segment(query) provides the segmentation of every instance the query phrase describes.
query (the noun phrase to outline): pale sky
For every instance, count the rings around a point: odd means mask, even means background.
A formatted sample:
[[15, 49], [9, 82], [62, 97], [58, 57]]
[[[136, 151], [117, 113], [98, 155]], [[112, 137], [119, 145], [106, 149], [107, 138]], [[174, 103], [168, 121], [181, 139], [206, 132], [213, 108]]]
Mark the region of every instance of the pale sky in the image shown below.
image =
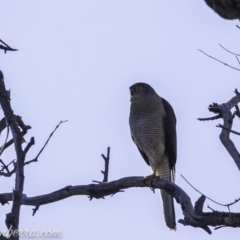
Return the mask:
[[[204, 1], [183, 0], [179, 1], [108, 0], [102, 1], [23, 0], [1, 2], [0, 26], [1, 26], [0, 38], [14, 48], [20, 49], [18, 52], [0, 52], [1, 69], [4, 74], [6, 87], [11, 90], [11, 103], [15, 113], [23, 117], [25, 123], [33, 127], [25, 138], [35, 137], [36, 143], [27, 156], [28, 160], [34, 157], [43, 145], [51, 132], [61, 120], [69, 120], [58, 129], [37, 163], [33, 163], [25, 168], [25, 184], [24, 191], [29, 197], [49, 193], [69, 185], [90, 184], [92, 180], [102, 180], [103, 161], [100, 155], [107, 152], [107, 146], [111, 147], [109, 181], [128, 176], [145, 176], [151, 173], [131, 139], [128, 125], [129, 105], [129, 86], [140, 81], [148, 83], [173, 106], [177, 119], [178, 151], [176, 184], [185, 190], [194, 203], [200, 196], [181, 178], [180, 174], [184, 175], [194, 186], [208, 196], [221, 203], [229, 203], [240, 197], [238, 184], [240, 177], [237, 167], [219, 140], [220, 129], [215, 127], [218, 123], [222, 123], [222, 119], [212, 122], [199, 122], [196, 118], [212, 116], [208, 111], [208, 105], [213, 102], [224, 103], [234, 96], [233, 92], [239, 85], [239, 72], [231, 69], [205, 56], [196, 49], [200, 49], [238, 68], [236, 59], [218, 46], [219, 43], [230, 50], [239, 53], [240, 30], [236, 27], [237, 21], [228, 21], [221, 18], [206, 6]], [[116, 240], [145, 239], [205, 239], [218, 240], [225, 239], [231, 235], [231, 239], [239, 239], [239, 229], [225, 228], [216, 231], [210, 236], [202, 230], [177, 224], [177, 232], [170, 232], [163, 221], [162, 204], [158, 193], [154, 194], [148, 189], [132, 189], [103, 200], [94, 200], [90, 202], [86, 196], [76, 196], [52, 204], [41, 206], [39, 211], [32, 218], [32, 207], [26, 206], [21, 207], [21, 216], [20, 229], [60, 229], [64, 232], [62, 239], [112, 239]], [[7, 179], [2, 177], [0, 184], [1, 192], [11, 192], [14, 186], [14, 177]], [[5, 222], [5, 214], [10, 212], [11, 204], [1, 207], [0, 230], [6, 229]], [[15, 158], [13, 147], [3, 154], [2, 159], [8, 162]], [[207, 200], [204, 210], [209, 212], [208, 205], [219, 211], [228, 211]], [[176, 221], [183, 217], [180, 205], [175, 203]], [[239, 120], [235, 119], [234, 130], [240, 129]], [[239, 212], [239, 203], [230, 209]], [[236, 147], [239, 143], [239, 137], [234, 137]]]

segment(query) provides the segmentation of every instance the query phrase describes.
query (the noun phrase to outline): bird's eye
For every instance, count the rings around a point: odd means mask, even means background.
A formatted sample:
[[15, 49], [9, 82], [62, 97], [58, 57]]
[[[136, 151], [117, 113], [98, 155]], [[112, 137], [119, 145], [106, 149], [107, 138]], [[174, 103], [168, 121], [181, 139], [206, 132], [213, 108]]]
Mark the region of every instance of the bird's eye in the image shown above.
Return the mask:
[[141, 86], [137, 88], [138, 91], [142, 91], [143, 88]]

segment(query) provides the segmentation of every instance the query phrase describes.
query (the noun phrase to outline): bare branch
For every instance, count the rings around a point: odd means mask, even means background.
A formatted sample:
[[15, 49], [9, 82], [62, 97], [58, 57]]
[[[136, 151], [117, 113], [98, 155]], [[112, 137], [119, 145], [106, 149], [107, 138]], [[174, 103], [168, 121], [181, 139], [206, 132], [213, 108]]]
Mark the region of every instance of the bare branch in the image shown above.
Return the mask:
[[37, 206], [31, 210], [33, 210], [33, 217], [39, 209], [39, 206]]
[[[22, 200], [23, 205], [39, 206], [62, 200], [69, 197], [77, 195], [82, 195], [93, 196], [96, 198], [101, 198], [120, 192], [121, 190], [133, 187], [149, 187], [149, 183], [144, 183], [144, 177], [127, 177], [118, 180], [105, 183], [94, 184], [75, 186], [68, 186], [52, 193], [34, 197], [28, 197], [25, 195], [23, 195]], [[193, 207], [190, 199], [186, 193], [179, 187], [173, 183], [167, 180], [154, 177], [152, 180], [152, 184], [153, 188], [158, 188], [163, 189], [176, 199], [177, 202], [181, 205], [185, 219], [180, 221], [186, 225], [190, 225], [195, 227], [199, 227], [204, 229], [208, 229], [208, 233], [211, 233], [210, 229], [204, 224], [204, 217], [196, 214]], [[12, 193], [6, 193], [4, 194], [0, 194], [0, 202], [4, 203], [8, 202], [12, 200]]]
[[235, 56], [239, 64], [240, 66], [240, 59], [239, 61], [238, 56]]
[[0, 156], [1, 156], [3, 152], [6, 148], [5, 147], [8, 139], [9, 133], [9, 126], [7, 126], [7, 132], [5, 140], [3, 145], [0, 149]]
[[[26, 155], [29, 150], [35, 143], [34, 137], [31, 137], [30, 141], [27, 145], [24, 150], [24, 152]], [[24, 163], [24, 165], [25, 165], [25, 164]]]
[[0, 42], [3, 44], [0, 44], [0, 49], [3, 49], [5, 53], [8, 51], [18, 51], [18, 49], [14, 49], [12, 48], [0, 39]]
[[196, 118], [200, 121], [204, 121], [215, 120], [221, 118], [222, 118], [221, 114], [219, 114], [212, 117], [204, 118]]
[[[100, 172], [103, 174], [103, 180], [102, 182], [100, 181], [93, 180], [92, 182], [96, 183], [100, 183], [99, 184], [104, 182], [108, 182], [109, 165], [110, 157], [110, 147], [108, 147], [107, 150], [107, 157], [103, 154], [101, 154], [101, 155], [105, 162], [105, 170]], [[91, 195], [89, 197], [90, 201], [94, 198], [98, 198], [96, 199], [100, 198], [97, 196]], [[118, 191], [121, 192], [123, 192], [123, 190]], [[116, 193], [112, 193], [112, 197], [114, 194]], [[103, 197], [99, 197], [103, 199], [105, 198]]]
[[[179, 220], [179, 223], [190, 226], [202, 228], [210, 234], [211, 232], [208, 226], [221, 226], [223, 225], [231, 227], [240, 227], [240, 213], [218, 212], [217, 211], [211, 212], [203, 212], [202, 209], [206, 198], [202, 195], [196, 203], [194, 208], [188, 195], [177, 185], [167, 180], [154, 177], [152, 180], [152, 187], [158, 189], [162, 189], [176, 199], [177, 203], [179, 203], [183, 212], [184, 218]], [[111, 182], [95, 184], [71, 186], [67, 186], [51, 193], [32, 197], [28, 197], [23, 193], [21, 205], [25, 205], [34, 206], [34, 213], [38, 210], [41, 205], [48, 204], [65, 199], [69, 197], [82, 195], [87, 196], [93, 196], [98, 199], [121, 192], [122, 190], [135, 187], [149, 187], [149, 182], [144, 183], [144, 177], [126, 177]], [[0, 203], [5, 204], [13, 199], [12, 193], [0, 194]]]
[[203, 51], [199, 49], [197, 50], [201, 52], [202, 52], [202, 53], [211, 58], [225, 65], [226, 66], [227, 66], [235, 70], [240, 71], [240, 69], [234, 67], [220, 60], [218, 60], [218, 59], [213, 57], [209, 55]]
[[[11, 177], [16, 171], [16, 165], [14, 161], [12, 161], [7, 165], [6, 166], [0, 158], [0, 163], [2, 163], [2, 169], [0, 169], [0, 176]], [[46, 146], [53, 134], [60, 125], [61, 124], [67, 121], [61, 121], [56, 127], [52, 133], [51, 132], [50, 136], [46, 142], [43, 147], [37, 155], [33, 160], [27, 161], [24, 162], [24, 166], [34, 162], [37, 162], [39, 156]], [[33, 146], [35, 143], [35, 141], [33, 137], [32, 137], [30, 141], [24, 150], [24, 152], [26, 155], [31, 146]], [[21, 127], [25, 129], [23, 130], [21, 133], [25, 132], [23, 133], [25, 134], [27, 130], [26, 129], [30, 129], [32, 127], [28, 126], [25, 126], [24, 128], [24, 124], [22, 121]], [[9, 167], [12, 163], [13, 164], [13, 168], [10, 172]], [[11, 139], [8, 143], [11, 141], [12, 143], [13, 141], [13, 139]], [[8, 148], [5, 145], [4, 149]], [[17, 116], [18, 117], [17, 119], [21, 117]], [[10, 146], [10, 145], [11, 144], [7, 145]], [[6, 172], [3, 171], [6, 170]]]
[[236, 56], [240, 56], [240, 54], [237, 54], [230, 51], [224, 47], [220, 44], [218, 45], [226, 51]]
[[240, 133], [236, 131], [229, 129], [220, 124], [219, 124], [215, 126], [226, 130], [234, 134], [239, 135], [240, 135]]
[[[0, 161], [2, 164], [0, 172], [0, 176], [9, 177], [11, 177], [14, 172], [15, 174], [16, 170], [16, 164], [15, 160], [11, 161], [9, 164], [5, 165], [3, 161], [1, 159]], [[10, 172], [9, 168], [10, 165], [13, 165], [13, 168]], [[3, 171], [6, 170], [5, 172]]]
[[103, 154], [101, 154], [101, 155], [105, 162], [105, 170], [103, 171], [101, 171], [104, 177], [103, 180], [103, 182], [108, 182], [109, 165], [110, 155], [110, 147], [108, 147], [107, 150], [107, 157]]
[[58, 124], [50, 135], [46, 142], [39, 152], [35, 158], [29, 161], [25, 162], [25, 165], [29, 164], [33, 162], [37, 162], [38, 160], [38, 158], [45, 148], [51, 138], [55, 132], [59, 127], [61, 124], [67, 122], [67, 120], [63, 121], [59, 121], [61, 122]]
[[[237, 134], [237, 132], [231, 130], [233, 122], [233, 118], [234, 116], [239, 114], [239, 109], [237, 105], [240, 101], [240, 95], [236, 88], [234, 92], [235, 92], [236, 96], [235, 96], [225, 103], [219, 105], [219, 104], [214, 103], [208, 107], [209, 111], [212, 112], [217, 113], [222, 116], [223, 120], [223, 125], [219, 125], [217, 126], [222, 128], [222, 130], [220, 134], [220, 139], [222, 143], [228, 152], [234, 160], [239, 170], [240, 170], [240, 155], [234, 144], [230, 138], [230, 132]], [[234, 106], [236, 109], [236, 113], [232, 114], [231, 110]]]
[[[27, 125], [25, 125], [21, 117], [17, 115], [15, 115], [18, 126], [23, 130], [21, 131], [22, 139], [23, 143], [25, 141], [23, 137], [27, 132], [30, 128], [31, 130], [31, 126]], [[0, 133], [6, 128], [8, 127], [5, 117], [0, 121]], [[7, 148], [12, 145], [14, 141], [13, 142], [13, 137], [12, 139], [5, 143], [0, 148], [2, 152]]]
[[[236, 203], [240, 201], [240, 198], [233, 200], [235, 201], [227, 204], [223, 204], [216, 201], [208, 197], [193, 186], [184, 176], [180, 174], [183, 179], [196, 191], [202, 195], [202, 197], [206, 198], [218, 205], [222, 206], [227, 207], [229, 208], [230, 206], [235, 204]], [[201, 202], [201, 204], [202, 206], [202, 199], [201, 199], [197, 200], [199, 201], [195, 203], [198, 204]], [[199, 200], [200, 200], [201, 200], [200, 202]]]

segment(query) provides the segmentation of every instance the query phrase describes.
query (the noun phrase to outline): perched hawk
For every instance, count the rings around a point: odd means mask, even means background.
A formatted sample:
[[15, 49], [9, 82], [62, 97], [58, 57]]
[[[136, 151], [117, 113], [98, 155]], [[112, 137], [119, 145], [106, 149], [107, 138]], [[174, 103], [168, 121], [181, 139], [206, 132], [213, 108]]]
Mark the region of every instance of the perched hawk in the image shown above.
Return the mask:
[[[131, 103], [129, 121], [132, 139], [137, 146], [146, 163], [151, 166], [154, 176], [158, 176], [161, 178], [169, 180], [174, 182], [175, 174], [175, 167], [177, 152], [176, 129], [176, 118], [173, 110], [170, 104], [163, 98], [159, 96], [151, 86], [145, 83], [137, 83], [130, 86], [131, 99]], [[171, 229], [175, 230], [176, 228], [174, 205], [172, 197], [163, 190], [161, 190], [161, 194], [163, 203], [163, 209], [166, 225]]]

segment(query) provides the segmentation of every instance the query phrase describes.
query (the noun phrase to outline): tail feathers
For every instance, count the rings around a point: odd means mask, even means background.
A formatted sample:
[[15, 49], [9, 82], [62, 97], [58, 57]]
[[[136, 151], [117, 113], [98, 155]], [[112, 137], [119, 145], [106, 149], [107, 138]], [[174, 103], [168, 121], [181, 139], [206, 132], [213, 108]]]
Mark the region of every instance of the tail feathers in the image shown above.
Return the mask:
[[163, 211], [165, 220], [167, 227], [169, 227], [170, 230], [176, 230], [175, 213], [173, 199], [170, 195], [163, 190], [160, 190], [162, 198], [163, 204]]
[[[162, 190], [160, 190], [161, 195], [163, 204], [163, 211], [165, 220], [167, 227], [169, 227], [170, 230], [176, 230], [175, 213], [174, 206], [173, 197], [169, 195], [166, 191]], [[175, 168], [171, 170], [169, 164], [169, 162], [167, 158], [166, 157], [159, 168], [155, 169], [154, 170], [155, 175], [158, 176], [163, 179], [167, 179], [170, 181], [174, 182], [175, 180]]]

